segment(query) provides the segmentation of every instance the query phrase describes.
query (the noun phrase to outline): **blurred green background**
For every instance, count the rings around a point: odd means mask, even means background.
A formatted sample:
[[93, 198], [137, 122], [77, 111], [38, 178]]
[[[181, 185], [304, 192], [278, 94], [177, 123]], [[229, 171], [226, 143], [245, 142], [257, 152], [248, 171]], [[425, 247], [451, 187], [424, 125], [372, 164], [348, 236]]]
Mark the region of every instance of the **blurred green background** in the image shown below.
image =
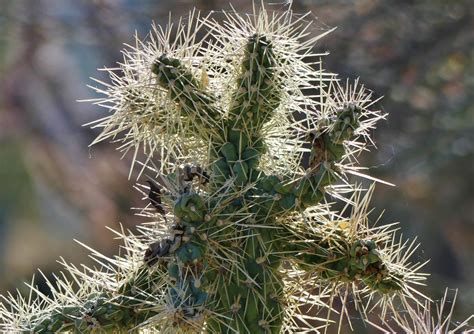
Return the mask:
[[[93, 83], [88, 77], [107, 79], [96, 68], [106, 66], [111, 67], [120, 60], [123, 43], [132, 43], [135, 31], [144, 38], [153, 20], [158, 24], [166, 24], [170, 10], [175, 21], [195, 6], [205, 13], [228, 8], [228, 0], [187, 1], [183, 0], [0, 0], [0, 293], [19, 287], [40, 267], [47, 276], [60, 269], [56, 261], [61, 256], [74, 263], [90, 263], [86, 251], [72, 240], [77, 239], [107, 254], [117, 254], [117, 244], [105, 226], [117, 228], [119, 223], [130, 229], [146, 219], [135, 216], [132, 208], [143, 205], [141, 194], [133, 189], [134, 179], [128, 180], [129, 157], [124, 158], [109, 144], [100, 144], [89, 149], [88, 145], [98, 133], [80, 125], [103, 116], [105, 111], [88, 103], [76, 103], [78, 99], [92, 98], [95, 94], [85, 86]], [[318, 52], [329, 50], [332, 54], [325, 59], [327, 69], [353, 79], [357, 77], [379, 96], [385, 95], [379, 107], [389, 113], [388, 121], [382, 123], [375, 134], [378, 150], [362, 155], [362, 163], [369, 166], [371, 174], [397, 184], [396, 188], [380, 185], [376, 188], [374, 203], [378, 213], [385, 209], [383, 222], [400, 221], [406, 237], [418, 236], [423, 245], [415, 256], [416, 260], [432, 259], [425, 270], [432, 274], [425, 292], [438, 299], [446, 286], [459, 288], [461, 292], [456, 316], [460, 318], [474, 311], [474, 52], [474, 6], [472, 0], [457, 1], [429, 0], [425, 1], [391, 0], [293, 0], [293, 7], [296, 12], [312, 11], [314, 35], [337, 25], [338, 29], [315, 46]], [[239, 12], [251, 12], [251, 1], [233, 0], [232, 3]], [[280, 0], [273, 0], [270, 7], [281, 8]]]

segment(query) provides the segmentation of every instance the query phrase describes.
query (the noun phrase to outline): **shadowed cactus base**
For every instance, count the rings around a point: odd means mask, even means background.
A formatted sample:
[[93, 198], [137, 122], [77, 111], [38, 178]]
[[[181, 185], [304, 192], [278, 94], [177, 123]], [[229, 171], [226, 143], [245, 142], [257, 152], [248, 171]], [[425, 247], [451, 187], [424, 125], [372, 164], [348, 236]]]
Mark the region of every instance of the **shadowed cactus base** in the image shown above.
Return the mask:
[[[226, 23], [221, 25], [211, 17], [202, 18], [193, 11], [187, 24], [180, 22], [175, 30], [155, 28], [149, 39], [126, 51], [118, 73], [109, 70], [112, 83], [97, 91], [107, 96], [94, 102], [113, 112], [93, 125], [103, 129], [96, 141], [114, 139], [123, 142], [119, 149], [136, 152], [142, 149], [147, 158], [140, 172], [154, 173], [157, 177], [138, 187], [146, 192], [151, 204], [141, 211], [153, 221], [140, 225], [138, 235], [116, 232], [124, 241], [125, 256], [109, 259], [94, 251], [92, 255], [104, 269], [83, 269], [64, 263], [68, 272], [51, 285], [53, 297], [40, 296], [26, 300], [11, 298], [2, 307], [2, 328], [6, 331], [48, 333], [67, 331], [75, 333], [141, 331], [168, 333], [280, 333], [313, 331], [330, 326], [335, 299], [342, 300], [339, 321], [347, 317], [350, 297], [365, 320], [367, 309], [379, 309], [383, 325], [388, 310], [396, 314], [401, 306], [409, 307], [424, 297], [411, 286], [421, 283], [426, 276], [417, 272], [422, 265], [408, 262], [417, 245], [398, 240], [393, 225], [370, 227], [368, 204], [374, 188], [364, 189], [349, 182], [349, 175], [362, 176], [355, 157], [370, 144], [369, 132], [385, 115], [373, 108], [372, 93], [359, 84], [341, 84], [336, 75], [323, 71], [319, 54], [313, 54], [314, 45], [321, 36], [310, 37], [306, 16], [295, 16], [289, 11], [269, 13], [262, 6], [253, 15], [241, 16], [234, 12], [224, 13]], [[206, 29], [215, 38], [205, 43], [196, 38], [199, 29]], [[332, 199], [345, 202], [345, 209], [338, 213], [328, 202]], [[311, 312], [303, 313], [300, 308], [310, 306]], [[159, 165], [151, 163], [157, 154]], [[305, 168], [303, 162], [309, 154], [309, 162]], [[319, 59], [313, 64], [307, 59]]]

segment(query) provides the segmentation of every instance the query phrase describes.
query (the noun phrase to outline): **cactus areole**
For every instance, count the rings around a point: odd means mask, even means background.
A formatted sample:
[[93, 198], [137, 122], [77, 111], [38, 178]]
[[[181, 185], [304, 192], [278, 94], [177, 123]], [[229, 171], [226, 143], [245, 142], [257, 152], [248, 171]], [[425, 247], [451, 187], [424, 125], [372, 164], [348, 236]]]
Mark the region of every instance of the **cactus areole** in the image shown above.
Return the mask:
[[[164, 333], [279, 333], [312, 331], [330, 324], [317, 325], [315, 319], [323, 309], [331, 313], [334, 297], [370, 302], [386, 310], [396, 297], [403, 301], [415, 294], [410, 284], [425, 279], [407, 259], [413, 248], [395, 239], [392, 227], [369, 227], [367, 206], [373, 189], [365, 190], [349, 182], [350, 174], [361, 176], [355, 157], [371, 143], [369, 132], [385, 115], [373, 108], [372, 93], [358, 83], [341, 83], [335, 74], [324, 71], [316, 42], [321, 36], [312, 37], [307, 15], [297, 16], [288, 11], [273, 14], [261, 6], [250, 16], [226, 11], [223, 24], [192, 12], [187, 23], [179, 22], [175, 28], [154, 28], [148, 39], [127, 50], [118, 71], [109, 70], [112, 83], [96, 89], [107, 96], [94, 102], [111, 110], [111, 115], [94, 123], [103, 131], [95, 142], [111, 139], [122, 142], [121, 149], [134, 151], [134, 166], [140, 152], [146, 157], [140, 165], [149, 177], [148, 198], [151, 204], [143, 210], [154, 222], [139, 226], [139, 235], [122, 234], [127, 254], [110, 260], [106, 269], [82, 271], [65, 263], [70, 276], [59, 279], [52, 298], [17, 306], [17, 314], [4, 312], [4, 329], [40, 333], [62, 332], [118, 332], [139, 330]], [[331, 208], [330, 201], [346, 201], [346, 209], [339, 213]], [[200, 30], [208, 31], [201, 41], [196, 36]], [[301, 312], [300, 307], [310, 305], [310, 312]], [[103, 256], [93, 253], [102, 265]]]

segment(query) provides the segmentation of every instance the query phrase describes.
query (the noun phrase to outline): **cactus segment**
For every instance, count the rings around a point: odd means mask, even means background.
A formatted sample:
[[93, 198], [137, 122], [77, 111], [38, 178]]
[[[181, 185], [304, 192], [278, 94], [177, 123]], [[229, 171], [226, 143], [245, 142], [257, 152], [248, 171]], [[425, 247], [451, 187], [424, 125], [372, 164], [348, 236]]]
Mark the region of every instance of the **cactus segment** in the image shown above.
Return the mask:
[[267, 122], [273, 111], [279, 104], [277, 80], [274, 69], [276, 62], [272, 43], [267, 36], [259, 34], [254, 34], [248, 38], [241, 65], [241, 74], [237, 80], [237, 86], [230, 109], [229, 126], [238, 129], [244, 129], [252, 134], [258, 133], [265, 122]]
[[[331, 233], [331, 239], [329, 239], [323, 234], [317, 234], [309, 233], [305, 235], [298, 234], [301, 241], [295, 241], [293, 244], [284, 246], [282, 252], [290, 254], [289, 256], [295, 259], [300, 268], [307, 271], [314, 272], [320, 277], [325, 280], [336, 282], [361, 282], [370, 288], [383, 294], [392, 293], [403, 290], [402, 276], [392, 272], [386, 265], [381, 255], [381, 248], [372, 240], [362, 240], [350, 241], [345, 231], [332, 229], [326, 233]], [[330, 244], [338, 245], [336, 248]], [[286, 231], [286, 233], [295, 233]]]
[[211, 127], [220, 126], [220, 112], [215, 105], [215, 99], [210, 93], [203, 91], [198, 81], [194, 78], [193, 74], [188, 71], [179, 59], [169, 57], [163, 54], [156, 61], [152, 66], [151, 70], [157, 77], [158, 84], [169, 92], [169, 97], [180, 106], [184, 117], [190, 117], [196, 124], [196, 131], [201, 132], [205, 129]]
[[118, 297], [112, 298], [106, 293], [100, 294], [91, 294], [82, 306], [65, 306], [53, 311], [50, 316], [38, 322], [36, 326], [31, 330], [35, 333], [53, 333], [71, 331], [76, 333], [85, 332], [101, 331], [107, 333], [112, 333], [120, 330], [132, 328], [158, 313], [149, 309], [145, 310], [137, 310], [133, 308], [135, 298], [139, 298], [141, 290], [146, 288], [152, 280], [159, 277], [158, 272], [150, 273], [147, 268], [143, 268], [133, 284], [134, 289], [130, 289], [131, 285], [127, 283], [120, 288], [121, 293]]

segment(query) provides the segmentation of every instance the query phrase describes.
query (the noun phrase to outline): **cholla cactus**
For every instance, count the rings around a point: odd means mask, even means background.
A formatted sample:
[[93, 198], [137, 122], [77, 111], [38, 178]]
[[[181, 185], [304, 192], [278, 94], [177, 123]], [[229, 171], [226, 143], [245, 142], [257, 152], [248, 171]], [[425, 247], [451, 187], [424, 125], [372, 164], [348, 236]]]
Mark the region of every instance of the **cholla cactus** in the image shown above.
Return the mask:
[[[305, 16], [298, 17], [289, 12], [269, 13], [262, 6], [251, 15], [241, 16], [234, 12], [226, 13], [222, 26], [211, 17], [203, 18], [193, 11], [186, 22], [165, 28], [155, 27], [147, 39], [124, 51], [124, 60], [117, 69], [108, 69], [112, 83], [95, 89], [106, 96], [94, 102], [112, 113], [94, 124], [103, 130], [96, 141], [109, 140], [119, 141], [124, 152], [133, 151], [133, 162], [142, 151], [146, 158], [140, 171], [154, 172], [157, 178], [149, 180], [148, 195], [151, 205], [142, 211], [154, 221], [139, 227], [140, 235], [117, 232], [124, 240], [126, 255], [110, 259], [94, 251], [92, 255], [103, 268], [82, 270], [63, 261], [67, 273], [58, 276], [55, 284], [51, 283], [52, 298], [42, 295], [31, 285], [32, 297], [26, 298], [10, 296], [1, 310], [3, 330], [47, 333], [59, 331], [86, 332], [158, 331], [162, 333], [272, 333], [313, 331], [329, 325], [335, 298], [342, 301], [341, 320], [348, 314], [346, 307], [350, 297], [363, 316], [378, 307], [382, 316], [399, 306], [424, 297], [414, 288], [426, 278], [417, 271], [422, 265], [409, 263], [409, 258], [417, 246], [397, 239], [394, 225], [375, 227], [369, 225], [368, 210], [373, 187], [366, 190], [349, 183], [348, 174], [363, 175], [356, 163], [357, 155], [371, 144], [369, 132], [385, 115], [373, 108], [372, 94], [357, 82], [342, 84], [336, 76], [321, 69], [320, 55], [312, 53], [315, 42], [323, 36], [311, 37]], [[346, 209], [337, 213], [327, 201], [332, 198], [346, 201]], [[302, 313], [301, 307], [310, 305], [312, 312]], [[321, 325], [313, 322], [318, 317], [322, 318]], [[309, 163], [302, 162], [309, 155]]]

